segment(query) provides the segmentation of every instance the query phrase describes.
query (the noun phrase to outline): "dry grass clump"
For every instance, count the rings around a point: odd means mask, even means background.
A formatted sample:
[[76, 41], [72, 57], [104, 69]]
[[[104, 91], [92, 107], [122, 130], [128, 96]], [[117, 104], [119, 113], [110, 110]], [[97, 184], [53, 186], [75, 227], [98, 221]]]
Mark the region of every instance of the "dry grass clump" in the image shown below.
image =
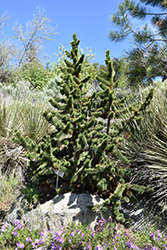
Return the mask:
[[28, 162], [28, 160], [25, 156], [25, 152], [26, 153], [22, 146], [18, 145], [15, 143], [10, 139], [2, 138], [1, 136], [0, 141], [0, 175], [2, 175], [2, 174], [8, 177], [11, 175], [14, 177], [18, 177], [22, 179], [24, 177], [26, 169], [26, 166]]
[[24, 157], [25, 151], [23, 148], [15, 143], [10, 139], [2, 138], [1, 136], [0, 141], [0, 191], [1, 189], [0, 196], [0, 212], [3, 211], [8, 211], [18, 195], [19, 195], [19, 190], [20, 188], [23, 184], [26, 177], [27, 168], [26, 168], [28, 161], [28, 159]]

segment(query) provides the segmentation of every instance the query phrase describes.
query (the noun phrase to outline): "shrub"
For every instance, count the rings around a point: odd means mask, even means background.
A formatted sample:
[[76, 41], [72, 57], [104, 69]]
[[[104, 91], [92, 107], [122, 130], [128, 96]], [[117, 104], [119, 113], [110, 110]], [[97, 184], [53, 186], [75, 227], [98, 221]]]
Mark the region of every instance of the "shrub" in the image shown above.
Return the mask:
[[[54, 126], [54, 131], [50, 134], [44, 136], [42, 140], [28, 155], [30, 159], [31, 181], [38, 186], [41, 182], [50, 178], [55, 178], [55, 168], [65, 173], [64, 181], [61, 187], [57, 192], [59, 193], [71, 191], [75, 191], [79, 188], [80, 192], [87, 191], [102, 194], [106, 193], [104, 205], [113, 205], [113, 211], [118, 221], [124, 222], [125, 220], [123, 215], [119, 213], [120, 200], [125, 196], [125, 200], [129, 202], [128, 193], [131, 197], [133, 192], [125, 192], [132, 189], [142, 193], [144, 188], [126, 182], [130, 173], [127, 160], [117, 149], [118, 143], [124, 139], [123, 133], [126, 129], [131, 120], [137, 119], [150, 102], [154, 91], [152, 89], [146, 98], [139, 108], [132, 105], [125, 109], [123, 104], [126, 98], [120, 99], [115, 98], [114, 81], [113, 83], [114, 72], [112, 62], [109, 55], [109, 51], [106, 52], [106, 64], [108, 71], [101, 71], [97, 78], [100, 83], [101, 91], [95, 92], [90, 95], [87, 94], [87, 86], [90, 76], [84, 76], [81, 74], [82, 64], [84, 60], [84, 54], [80, 55], [78, 51], [79, 40], [73, 34], [72, 50], [65, 53], [70, 60], [64, 59], [66, 67], [62, 67], [62, 73], [61, 77], [62, 81], [58, 82], [60, 89], [61, 96], [56, 96], [50, 100], [51, 105], [55, 108], [50, 112], [45, 111], [44, 115], [47, 121]], [[125, 113], [130, 109], [132, 113], [127, 119], [122, 120], [122, 123], [114, 123], [113, 120], [119, 118], [121, 113]], [[111, 155], [121, 158], [125, 165], [124, 167], [108, 156]], [[26, 148], [26, 140], [22, 137], [20, 133], [17, 133], [18, 141], [21, 140]], [[30, 144], [27, 142], [27, 149], [30, 149]]]
[[[161, 212], [167, 210], [166, 203], [167, 198], [166, 194], [167, 180], [166, 175], [167, 171], [166, 167], [167, 163], [167, 155], [166, 151], [167, 145], [167, 108], [166, 104], [167, 90], [165, 82], [160, 84], [162, 85], [155, 88], [155, 93], [152, 101], [146, 112], [144, 112], [142, 121], [140, 124], [132, 123], [131, 126], [131, 137], [126, 141], [120, 145], [120, 151], [129, 159], [132, 173], [131, 180], [132, 183], [136, 183], [142, 185], [149, 186], [152, 191], [151, 197], [153, 198], [155, 208], [160, 208]], [[148, 93], [149, 89], [142, 89], [139, 96], [142, 101], [143, 98], [143, 93], [146, 92]]]

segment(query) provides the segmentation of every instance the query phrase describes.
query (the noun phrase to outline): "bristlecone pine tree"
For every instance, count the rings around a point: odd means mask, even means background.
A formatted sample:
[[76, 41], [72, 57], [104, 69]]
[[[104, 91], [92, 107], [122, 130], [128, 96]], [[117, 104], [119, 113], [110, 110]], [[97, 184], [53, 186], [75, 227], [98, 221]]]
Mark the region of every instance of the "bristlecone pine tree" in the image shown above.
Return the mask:
[[[112, 62], [109, 55], [109, 51], [106, 52], [106, 60], [107, 72], [102, 71], [100, 76], [96, 77], [100, 84], [101, 90], [88, 96], [88, 91], [86, 87], [89, 80], [90, 76], [82, 78], [81, 70], [84, 59], [84, 54], [80, 54], [78, 50], [79, 41], [74, 33], [71, 44], [72, 48], [70, 52], [65, 52], [69, 60], [65, 59], [66, 67], [62, 68], [63, 76], [59, 84], [61, 88], [61, 97], [56, 97], [50, 100], [51, 105], [55, 108], [55, 111], [45, 112], [44, 115], [49, 123], [56, 127], [54, 132], [44, 137], [42, 141], [36, 146], [34, 146], [33, 151], [29, 153], [30, 161], [29, 165], [31, 172], [31, 179], [34, 184], [39, 184], [48, 178], [55, 178], [55, 168], [65, 172], [62, 183], [57, 191], [59, 193], [70, 191], [75, 192], [78, 190], [81, 192], [97, 193], [105, 198], [104, 206], [111, 205], [117, 221], [124, 223], [125, 221], [123, 214], [119, 213], [119, 207], [122, 199], [129, 201], [128, 195], [132, 196], [131, 190], [135, 190], [138, 192], [143, 192], [143, 188], [137, 185], [132, 185], [124, 181], [130, 172], [128, 167], [119, 167], [110, 155], [119, 155], [127, 163], [126, 159], [116, 150], [119, 141], [124, 140], [123, 131], [128, 127], [128, 123], [139, 116], [149, 103], [153, 94], [153, 89], [149, 94], [144, 102], [137, 109], [130, 108], [132, 116], [118, 124], [114, 124], [113, 120], [119, 117], [122, 112], [125, 112], [129, 109], [118, 110], [118, 104], [123, 107], [124, 99], [121, 100], [114, 97], [115, 93], [113, 80], [114, 72]], [[28, 149], [34, 145], [28, 144], [25, 139], [18, 132], [17, 134]]]

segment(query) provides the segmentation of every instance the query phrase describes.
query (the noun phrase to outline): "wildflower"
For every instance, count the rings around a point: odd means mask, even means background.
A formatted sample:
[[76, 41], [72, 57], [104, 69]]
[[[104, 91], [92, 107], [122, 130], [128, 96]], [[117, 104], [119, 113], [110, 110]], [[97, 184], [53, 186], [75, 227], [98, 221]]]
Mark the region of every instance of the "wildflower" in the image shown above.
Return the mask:
[[17, 244], [16, 242], [16, 246], [19, 248], [23, 249], [24, 248], [24, 244], [19, 241], [18, 242]]
[[27, 237], [26, 240], [26, 242], [32, 242], [32, 239], [29, 237]]
[[14, 230], [12, 233], [14, 236], [19, 236], [19, 232], [18, 234], [17, 231]]
[[98, 244], [95, 248], [97, 250], [103, 250], [103, 247], [102, 249], [101, 245]]
[[104, 226], [102, 225], [106, 224], [106, 222], [104, 218], [103, 217], [100, 221], [99, 219], [100, 226]]
[[70, 237], [69, 240], [70, 245], [72, 241]]
[[64, 237], [63, 231], [60, 230], [55, 233], [52, 233], [53, 237], [53, 238], [55, 241], [61, 243], [62, 245], [64, 241], [63, 237]]
[[79, 235], [80, 233], [82, 232], [78, 229], [76, 230]]
[[18, 230], [19, 229], [23, 230], [24, 228], [24, 224], [20, 222], [22, 221], [17, 220], [13, 223], [15, 224], [15, 228], [13, 229]]
[[155, 239], [155, 235], [156, 234], [152, 233], [149, 235], [151, 236], [154, 241]]
[[154, 250], [160, 250], [155, 246], [151, 249]]
[[81, 242], [80, 240], [79, 245], [82, 245], [82, 241]]
[[89, 243], [85, 243], [86, 245], [84, 248], [84, 250], [88, 250], [92, 248], [90, 247]]
[[130, 241], [131, 242], [126, 243], [127, 247], [129, 248], [136, 249], [140, 249]]
[[42, 223], [43, 221], [44, 223], [45, 219], [42, 215], [41, 220]]
[[39, 239], [35, 239], [35, 242], [32, 243], [33, 248], [37, 248], [39, 246], [40, 242], [40, 240]]
[[162, 235], [158, 229], [157, 232], [157, 236], [158, 242], [159, 240], [162, 236]]
[[72, 231], [69, 235], [70, 237], [74, 237], [75, 235], [74, 231], [73, 233]]
[[86, 235], [83, 233], [81, 233], [81, 237], [84, 237]]
[[52, 250], [56, 250], [56, 246], [54, 242], [52, 240], [51, 242], [52, 246]]
[[151, 246], [147, 244], [147, 246], [143, 249], [146, 250], [150, 250]]
[[2, 223], [1, 229], [4, 231], [5, 231], [7, 227], [5, 223]]
[[118, 235], [117, 233], [114, 233], [113, 239], [116, 239]]
[[45, 237], [46, 238], [48, 234], [47, 229], [44, 228], [43, 231], [44, 232], [40, 231], [39, 233], [41, 237]]
[[93, 239], [95, 235], [95, 231], [92, 231], [92, 237]]

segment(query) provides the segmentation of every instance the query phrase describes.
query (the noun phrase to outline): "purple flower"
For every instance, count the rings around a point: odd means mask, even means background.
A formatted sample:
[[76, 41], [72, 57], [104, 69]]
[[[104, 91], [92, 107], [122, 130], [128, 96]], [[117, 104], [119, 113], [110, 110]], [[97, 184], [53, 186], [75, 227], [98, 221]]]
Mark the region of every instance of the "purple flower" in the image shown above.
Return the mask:
[[52, 246], [52, 250], [56, 250], [56, 246], [54, 242], [52, 240], [51, 242]]
[[118, 235], [115, 231], [113, 238], [114, 239], [116, 239]]
[[70, 245], [72, 241], [70, 237], [69, 240]]
[[72, 231], [69, 235], [70, 237], [74, 237], [75, 235], [74, 231], [73, 233]]
[[147, 244], [147, 246], [143, 249], [146, 250], [150, 250], [151, 246]]
[[126, 243], [126, 244], [128, 248], [137, 249], [139, 250], [139, 248], [130, 241], [131, 242]]
[[18, 242], [17, 244], [16, 242], [16, 246], [19, 248], [23, 249], [24, 248], [24, 244], [19, 241]]
[[158, 242], [159, 240], [162, 236], [162, 235], [158, 229], [157, 232], [157, 236]]
[[42, 231], [39, 232], [40, 236], [46, 238], [48, 234], [48, 233], [47, 229], [44, 228], [42, 233]]
[[55, 233], [54, 232], [52, 233], [53, 237], [54, 240], [59, 243], [63, 244], [64, 240], [63, 238], [64, 236], [63, 232], [64, 234], [64, 232], [60, 230]]
[[103, 250], [103, 247], [102, 249], [101, 245], [98, 244], [95, 248], [97, 250]]
[[92, 248], [90, 247], [89, 243], [85, 243], [86, 245], [84, 248], [84, 250], [88, 250]]
[[13, 223], [15, 224], [15, 228], [13, 229], [18, 230], [19, 229], [23, 230], [24, 228], [24, 224], [20, 222], [22, 221], [17, 220]]
[[151, 249], [154, 250], [160, 250], [155, 246]]
[[19, 236], [19, 232], [18, 234], [17, 231], [14, 230], [12, 233], [14, 236]]
[[105, 223], [106, 225], [106, 222], [104, 218], [101, 218], [103, 219], [99, 220], [100, 225], [103, 226]]
[[80, 233], [82, 232], [78, 229], [76, 230], [79, 235]]
[[151, 236], [154, 241], [155, 239], [155, 235], [156, 234], [152, 233], [149, 235]]
[[40, 242], [40, 240], [39, 239], [35, 239], [35, 240], [32, 244], [33, 248], [37, 248], [39, 246]]
[[41, 220], [42, 223], [43, 221], [44, 223], [45, 219], [42, 215]]
[[2, 223], [1, 229], [4, 231], [5, 231], [7, 227], [5, 223]]
[[82, 245], [82, 241], [81, 242], [80, 240], [79, 245]]
[[32, 242], [32, 239], [29, 237], [27, 237], [26, 240], [26, 242]]
[[95, 231], [92, 231], [92, 237], [93, 239], [95, 235]]

